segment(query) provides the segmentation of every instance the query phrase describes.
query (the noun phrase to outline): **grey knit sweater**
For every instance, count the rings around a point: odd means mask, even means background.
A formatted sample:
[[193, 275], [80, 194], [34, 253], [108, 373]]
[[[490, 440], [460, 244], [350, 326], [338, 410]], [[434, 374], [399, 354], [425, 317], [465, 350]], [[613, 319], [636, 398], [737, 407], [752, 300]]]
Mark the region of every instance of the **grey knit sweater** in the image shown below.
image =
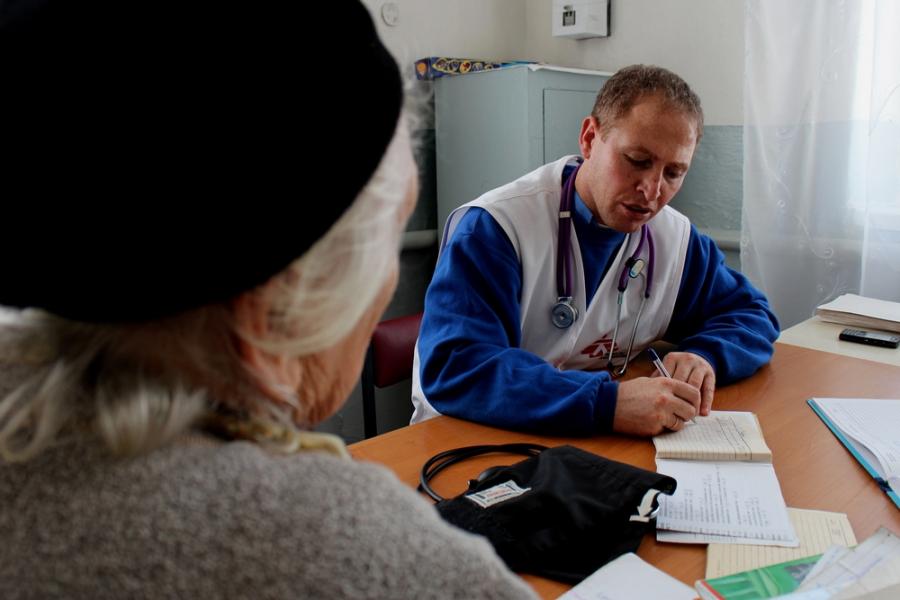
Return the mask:
[[0, 464], [0, 598], [325, 598], [329, 599], [372, 598], [534, 598], [533, 591], [503, 565], [486, 541], [445, 524], [429, 504], [382, 467], [343, 460], [318, 451], [278, 457], [248, 442], [217, 443], [196, 434], [145, 456], [126, 460], [109, 458], [95, 443], [72, 441], [50, 450], [27, 464]]

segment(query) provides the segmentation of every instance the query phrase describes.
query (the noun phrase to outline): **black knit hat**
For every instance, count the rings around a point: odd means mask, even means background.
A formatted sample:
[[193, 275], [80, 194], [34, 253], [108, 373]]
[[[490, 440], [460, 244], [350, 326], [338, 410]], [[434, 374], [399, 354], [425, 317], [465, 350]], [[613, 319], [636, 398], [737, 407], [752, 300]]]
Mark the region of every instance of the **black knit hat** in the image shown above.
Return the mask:
[[[145, 0], [0, 0], [0, 300], [6, 306], [39, 307], [71, 319], [100, 322], [145, 321], [229, 298], [262, 283], [300, 256], [332, 226], [371, 177], [396, 129], [403, 94], [397, 65], [379, 40], [368, 12], [357, 0], [330, 0], [326, 3], [287, 2], [283, 0], [150, 2]], [[340, 26], [323, 41], [317, 29], [339, 17]]]

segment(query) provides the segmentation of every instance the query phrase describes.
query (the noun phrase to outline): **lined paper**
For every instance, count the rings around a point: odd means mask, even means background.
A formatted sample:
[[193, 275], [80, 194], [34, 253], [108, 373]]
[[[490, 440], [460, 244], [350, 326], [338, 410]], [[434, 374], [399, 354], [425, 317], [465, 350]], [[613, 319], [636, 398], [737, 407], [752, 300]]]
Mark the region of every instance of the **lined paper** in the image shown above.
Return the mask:
[[658, 435], [653, 438], [657, 453], [657, 458], [666, 458], [686, 460], [772, 462], [772, 454], [765, 441], [756, 415], [750, 412], [726, 411], [712, 411], [708, 417], [697, 416], [696, 423], [688, 422], [681, 431]]

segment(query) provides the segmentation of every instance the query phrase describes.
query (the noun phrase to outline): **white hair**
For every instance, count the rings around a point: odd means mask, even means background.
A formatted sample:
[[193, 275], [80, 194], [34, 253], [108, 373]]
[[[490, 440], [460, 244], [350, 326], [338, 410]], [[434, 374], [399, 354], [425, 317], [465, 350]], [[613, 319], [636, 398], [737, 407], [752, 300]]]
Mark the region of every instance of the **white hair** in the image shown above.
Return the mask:
[[399, 241], [404, 225], [401, 210], [415, 174], [408, 133], [402, 120], [378, 168], [357, 198], [326, 234], [289, 267], [252, 293], [265, 293], [270, 307], [270, 329], [264, 336], [252, 336], [236, 327], [229, 303], [199, 307], [176, 316], [140, 324], [99, 325], [70, 321], [32, 308], [0, 323], [0, 362], [21, 364], [26, 374], [14, 383], [14, 388], [0, 391], [0, 456], [9, 462], [29, 460], [64, 436], [86, 434], [98, 436], [115, 455], [137, 454], [164, 444], [219, 406], [261, 421], [293, 426], [288, 412], [263, 393], [258, 374], [249, 370], [237, 350], [236, 336], [269, 353], [301, 357], [329, 348], [347, 336], [372, 304], [397, 265]]

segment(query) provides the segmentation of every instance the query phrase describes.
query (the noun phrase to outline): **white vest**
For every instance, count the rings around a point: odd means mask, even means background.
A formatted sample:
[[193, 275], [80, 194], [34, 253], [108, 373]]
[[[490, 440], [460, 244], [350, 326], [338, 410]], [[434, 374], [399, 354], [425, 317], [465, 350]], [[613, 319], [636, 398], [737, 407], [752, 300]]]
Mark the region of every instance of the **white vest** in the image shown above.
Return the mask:
[[[514, 247], [522, 267], [522, 287], [520, 301], [522, 338], [521, 348], [537, 355], [561, 370], [598, 370], [606, 367], [609, 347], [616, 324], [618, 281], [626, 261], [634, 252], [640, 240], [640, 232], [628, 236], [617, 253], [592, 300], [587, 307], [583, 262], [574, 226], [571, 243], [574, 260], [573, 303], [580, 316], [568, 329], [557, 329], [551, 321], [551, 309], [557, 301], [556, 264], [559, 212], [563, 169], [576, 158], [569, 156], [544, 166], [511, 183], [491, 191], [454, 211], [447, 220], [442, 241], [442, 248], [469, 207], [480, 207], [487, 211], [503, 229]], [[655, 244], [654, 274], [650, 297], [646, 299], [634, 341], [632, 357], [663, 336], [669, 325], [680, 285], [690, 233], [689, 220], [674, 209], [666, 207], [649, 222]], [[616, 342], [616, 352], [625, 354], [644, 291], [644, 277], [629, 280], [622, 304], [621, 321]], [[419, 379], [419, 358], [417, 345], [414, 359], [412, 424], [440, 414], [426, 401]], [[644, 274], [649, 264], [649, 247], [645, 242], [641, 255], [645, 261]]]

